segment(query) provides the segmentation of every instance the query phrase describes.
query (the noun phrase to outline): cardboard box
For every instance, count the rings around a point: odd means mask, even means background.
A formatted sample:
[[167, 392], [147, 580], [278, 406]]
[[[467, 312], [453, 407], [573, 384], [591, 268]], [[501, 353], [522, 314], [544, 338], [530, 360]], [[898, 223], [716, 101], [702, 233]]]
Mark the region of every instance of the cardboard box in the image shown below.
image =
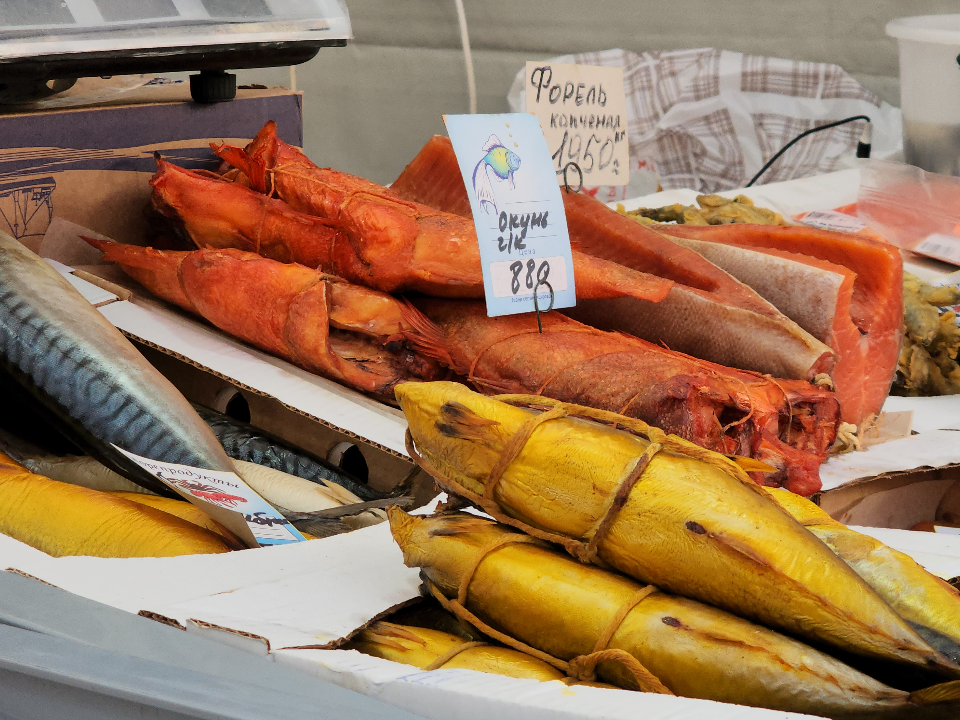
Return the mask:
[[7, 107], [0, 116], [0, 132], [4, 148], [0, 153], [0, 227], [35, 251], [54, 216], [70, 220], [121, 242], [142, 243], [148, 229], [141, 211], [149, 198], [149, 179], [155, 169], [154, 151], [181, 165], [192, 169], [216, 169], [220, 162], [209, 150], [210, 141], [248, 142], [268, 119], [277, 120], [279, 137], [292, 144], [302, 146], [302, 95], [285, 90], [239, 90], [236, 101], [203, 106], [189, 101], [189, 91], [181, 85], [135, 88], [129, 96], [112, 96], [110, 105], [78, 106], [58, 109], [21, 111]]

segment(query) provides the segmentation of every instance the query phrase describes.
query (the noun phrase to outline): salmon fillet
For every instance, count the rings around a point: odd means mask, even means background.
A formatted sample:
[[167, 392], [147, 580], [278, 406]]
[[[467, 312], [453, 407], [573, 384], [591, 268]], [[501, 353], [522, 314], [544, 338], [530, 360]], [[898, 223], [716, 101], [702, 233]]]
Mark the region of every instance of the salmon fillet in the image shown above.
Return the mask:
[[[903, 263], [897, 248], [882, 241], [860, 235], [821, 230], [802, 226], [786, 227], [754, 225], [698, 226], [673, 225], [664, 227], [664, 232], [676, 237], [738, 246], [793, 260], [822, 271], [843, 275], [853, 283], [848, 303], [845, 288], [838, 296], [838, 304], [833, 314], [821, 316], [821, 323], [829, 323], [829, 336], [811, 329], [812, 333], [832, 347], [838, 359], [833, 377], [840, 399], [844, 420], [859, 424], [871, 415], [879, 413], [895, 376], [902, 334], [903, 310]], [[803, 327], [799, 308], [789, 309], [778, 304], [776, 299], [767, 297]]]
[[[793, 379], [810, 379], [819, 373], [831, 371], [834, 361], [833, 352], [746, 285], [692, 251], [614, 211], [593, 198], [577, 193], [563, 192], [570, 241], [575, 250], [643, 272], [674, 281], [674, 286], [658, 305], [629, 298], [600, 301], [578, 297], [578, 306], [562, 311], [569, 316], [600, 329], [625, 332], [716, 363]], [[390, 187], [399, 197], [472, 218], [467, 192], [449, 138], [434, 136]]]
[[600, 331], [556, 313], [544, 314], [542, 334], [530, 317], [519, 315], [489, 318], [482, 302], [419, 298], [414, 305], [432, 324], [427, 324], [418, 312], [406, 320], [415, 329], [405, 337], [420, 353], [446, 364], [482, 391], [536, 394], [632, 416], [712, 450], [755, 458], [775, 468], [775, 472], [758, 478], [771, 485], [784, 485], [798, 494], [809, 495], [820, 489], [819, 467], [834, 439], [840, 416], [835, 395], [803, 381], [773, 379], [749, 372], [729, 369], [690, 357], [623, 334]]

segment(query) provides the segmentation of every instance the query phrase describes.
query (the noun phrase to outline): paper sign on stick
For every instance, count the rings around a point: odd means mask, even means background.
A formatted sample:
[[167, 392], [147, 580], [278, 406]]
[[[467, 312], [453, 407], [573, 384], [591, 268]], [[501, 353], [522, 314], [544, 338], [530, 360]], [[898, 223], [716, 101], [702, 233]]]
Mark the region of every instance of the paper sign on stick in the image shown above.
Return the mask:
[[[630, 170], [626, 106], [622, 69], [602, 66], [526, 62], [525, 109], [537, 116], [543, 129], [560, 185], [564, 184], [564, 168], [569, 162], [577, 163], [583, 174], [583, 184], [589, 186], [628, 185]], [[580, 179], [573, 169], [568, 174], [568, 183], [575, 187]]]
[[126, 451], [114, 444], [115, 448], [191, 503], [201, 508], [211, 517], [236, 535], [251, 547], [284, 544], [306, 540], [282, 515], [261, 497], [235, 473], [202, 469], [177, 464], [154, 461]]
[[545, 140], [537, 119], [528, 113], [488, 115], [448, 115], [444, 118], [470, 200], [479, 245], [487, 312], [490, 317], [535, 311], [534, 292], [540, 309], [573, 307], [576, 303], [572, 256], [563, 203]]

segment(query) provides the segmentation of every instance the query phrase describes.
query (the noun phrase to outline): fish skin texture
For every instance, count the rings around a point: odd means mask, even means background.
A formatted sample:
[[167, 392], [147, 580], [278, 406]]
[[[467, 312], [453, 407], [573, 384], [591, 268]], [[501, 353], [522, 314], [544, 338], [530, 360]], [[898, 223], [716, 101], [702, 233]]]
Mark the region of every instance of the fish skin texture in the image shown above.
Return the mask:
[[[756, 292], [694, 252], [612, 210], [592, 197], [566, 191], [562, 192], [571, 244], [575, 250], [645, 273], [668, 279], [676, 283], [658, 307], [631, 300], [619, 300], [614, 304], [589, 302], [580, 292], [580, 278], [577, 274], [578, 306], [564, 311], [568, 316], [601, 329], [626, 332], [655, 343], [721, 364], [794, 379], [810, 379], [833, 368], [833, 351], [783, 315]], [[433, 136], [391, 186], [391, 190], [409, 200], [472, 218], [469, 201], [449, 138]]]
[[111, 446], [154, 460], [207, 469], [232, 472], [232, 465], [216, 438], [177, 389], [138, 353], [131, 343], [49, 265], [7, 235], [0, 233], [0, 365], [28, 392], [43, 405], [56, 425], [78, 441], [83, 449], [120, 474], [157, 493], [170, 494], [170, 490]]
[[[214, 152], [249, 176], [253, 189], [274, 194], [296, 211], [318, 217], [340, 228], [324, 251], [308, 249], [302, 238], [285, 240], [259, 233], [262, 246], [284, 244], [292, 260], [338, 275], [353, 283], [392, 293], [413, 291], [439, 297], [480, 299], [485, 296], [476, 231], [472, 220], [400, 198], [395, 192], [371, 181], [327, 168], [318, 168], [299, 150], [282, 142], [276, 135], [275, 123], [266, 123], [254, 141], [244, 149], [225, 145], [214, 146]], [[668, 280], [625, 268], [575, 251], [572, 258], [579, 296], [597, 298], [631, 297], [655, 303], [663, 299], [673, 284]], [[239, 241], [230, 240], [230, 229], [225, 227], [222, 239], [215, 241], [243, 248]], [[317, 257], [328, 258], [327, 264], [312, 264]]]
[[[845, 719], [876, 720], [946, 718], [958, 708], [955, 698], [932, 710], [913, 703], [908, 693], [890, 687], [803, 643], [710, 606], [664, 592], [655, 592], [639, 602], [625, 617], [607, 646], [628, 652], [676, 695]], [[566, 660], [588, 654], [613, 617], [643, 586], [620, 575], [578, 563], [548, 548], [513, 543], [486, 555], [475, 568], [465, 602], [467, 609], [496, 629], [549, 654]], [[448, 597], [454, 597], [468, 569], [476, 563], [482, 549], [509, 532], [504, 526], [463, 514], [417, 517], [392, 508], [388, 514], [393, 535], [402, 552], [406, 566], [416, 567]], [[599, 678], [626, 688], [636, 688], [632, 679], [616, 662], [599, 664]]]
[[[391, 398], [394, 383], [409, 379], [435, 379], [444, 373], [436, 362], [401, 346], [403, 326], [399, 301], [381, 292], [356, 286], [304, 266], [277, 262], [253, 253], [232, 249], [184, 251], [168, 251], [87, 239], [89, 243], [101, 250], [106, 261], [118, 263], [124, 271], [154, 294], [208, 320], [223, 331], [297, 365], [364, 392]], [[386, 347], [396, 344], [396, 353]]]
[[[814, 266], [817, 260], [839, 265], [855, 273], [848, 315], [861, 336], [858, 341], [841, 317], [835, 325], [834, 339], [841, 355], [849, 354], [853, 358], [847, 362], [855, 368], [842, 373], [838, 383], [843, 384], [847, 407], [843, 414], [858, 422], [880, 411], [895, 377], [902, 336], [903, 310], [903, 262], [898, 248], [875, 238], [849, 233], [842, 233], [801, 226], [782, 227], [750, 225], [701, 226], [665, 225], [663, 231], [673, 236], [713, 242], [730, 243], [763, 251], [778, 251], [807, 256], [812, 259], [797, 258]], [[862, 365], [856, 369], [858, 353], [862, 359]]]
[[[777, 469], [764, 480], [775, 485], [784, 485], [805, 496], [820, 490], [819, 467], [835, 437], [840, 414], [833, 394], [801, 381], [775, 380], [707, 363], [625, 335], [597, 330], [558, 314], [543, 315], [543, 333], [537, 332], [536, 324], [522, 315], [487, 318], [483, 304], [475, 301], [447, 301], [423, 298], [415, 300], [416, 306], [435, 326], [409, 337], [426, 354], [440, 358], [484, 391], [532, 393], [632, 416], [715, 451], [753, 457]], [[786, 422], [792, 407], [794, 424]], [[429, 339], [441, 336], [432, 348]]]

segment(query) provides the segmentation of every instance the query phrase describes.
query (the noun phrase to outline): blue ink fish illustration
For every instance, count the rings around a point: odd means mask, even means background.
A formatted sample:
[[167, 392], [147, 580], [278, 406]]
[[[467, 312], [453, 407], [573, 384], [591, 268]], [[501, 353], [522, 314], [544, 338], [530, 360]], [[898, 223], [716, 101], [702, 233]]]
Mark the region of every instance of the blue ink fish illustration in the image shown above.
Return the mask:
[[491, 135], [483, 147], [486, 153], [475, 168], [473, 175], [473, 185], [480, 205], [488, 214], [491, 209], [496, 216], [497, 210], [490, 172], [500, 181], [509, 181], [511, 188], [515, 187], [513, 174], [519, 169], [521, 160], [519, 156], [505, 147], [495, 135]]

